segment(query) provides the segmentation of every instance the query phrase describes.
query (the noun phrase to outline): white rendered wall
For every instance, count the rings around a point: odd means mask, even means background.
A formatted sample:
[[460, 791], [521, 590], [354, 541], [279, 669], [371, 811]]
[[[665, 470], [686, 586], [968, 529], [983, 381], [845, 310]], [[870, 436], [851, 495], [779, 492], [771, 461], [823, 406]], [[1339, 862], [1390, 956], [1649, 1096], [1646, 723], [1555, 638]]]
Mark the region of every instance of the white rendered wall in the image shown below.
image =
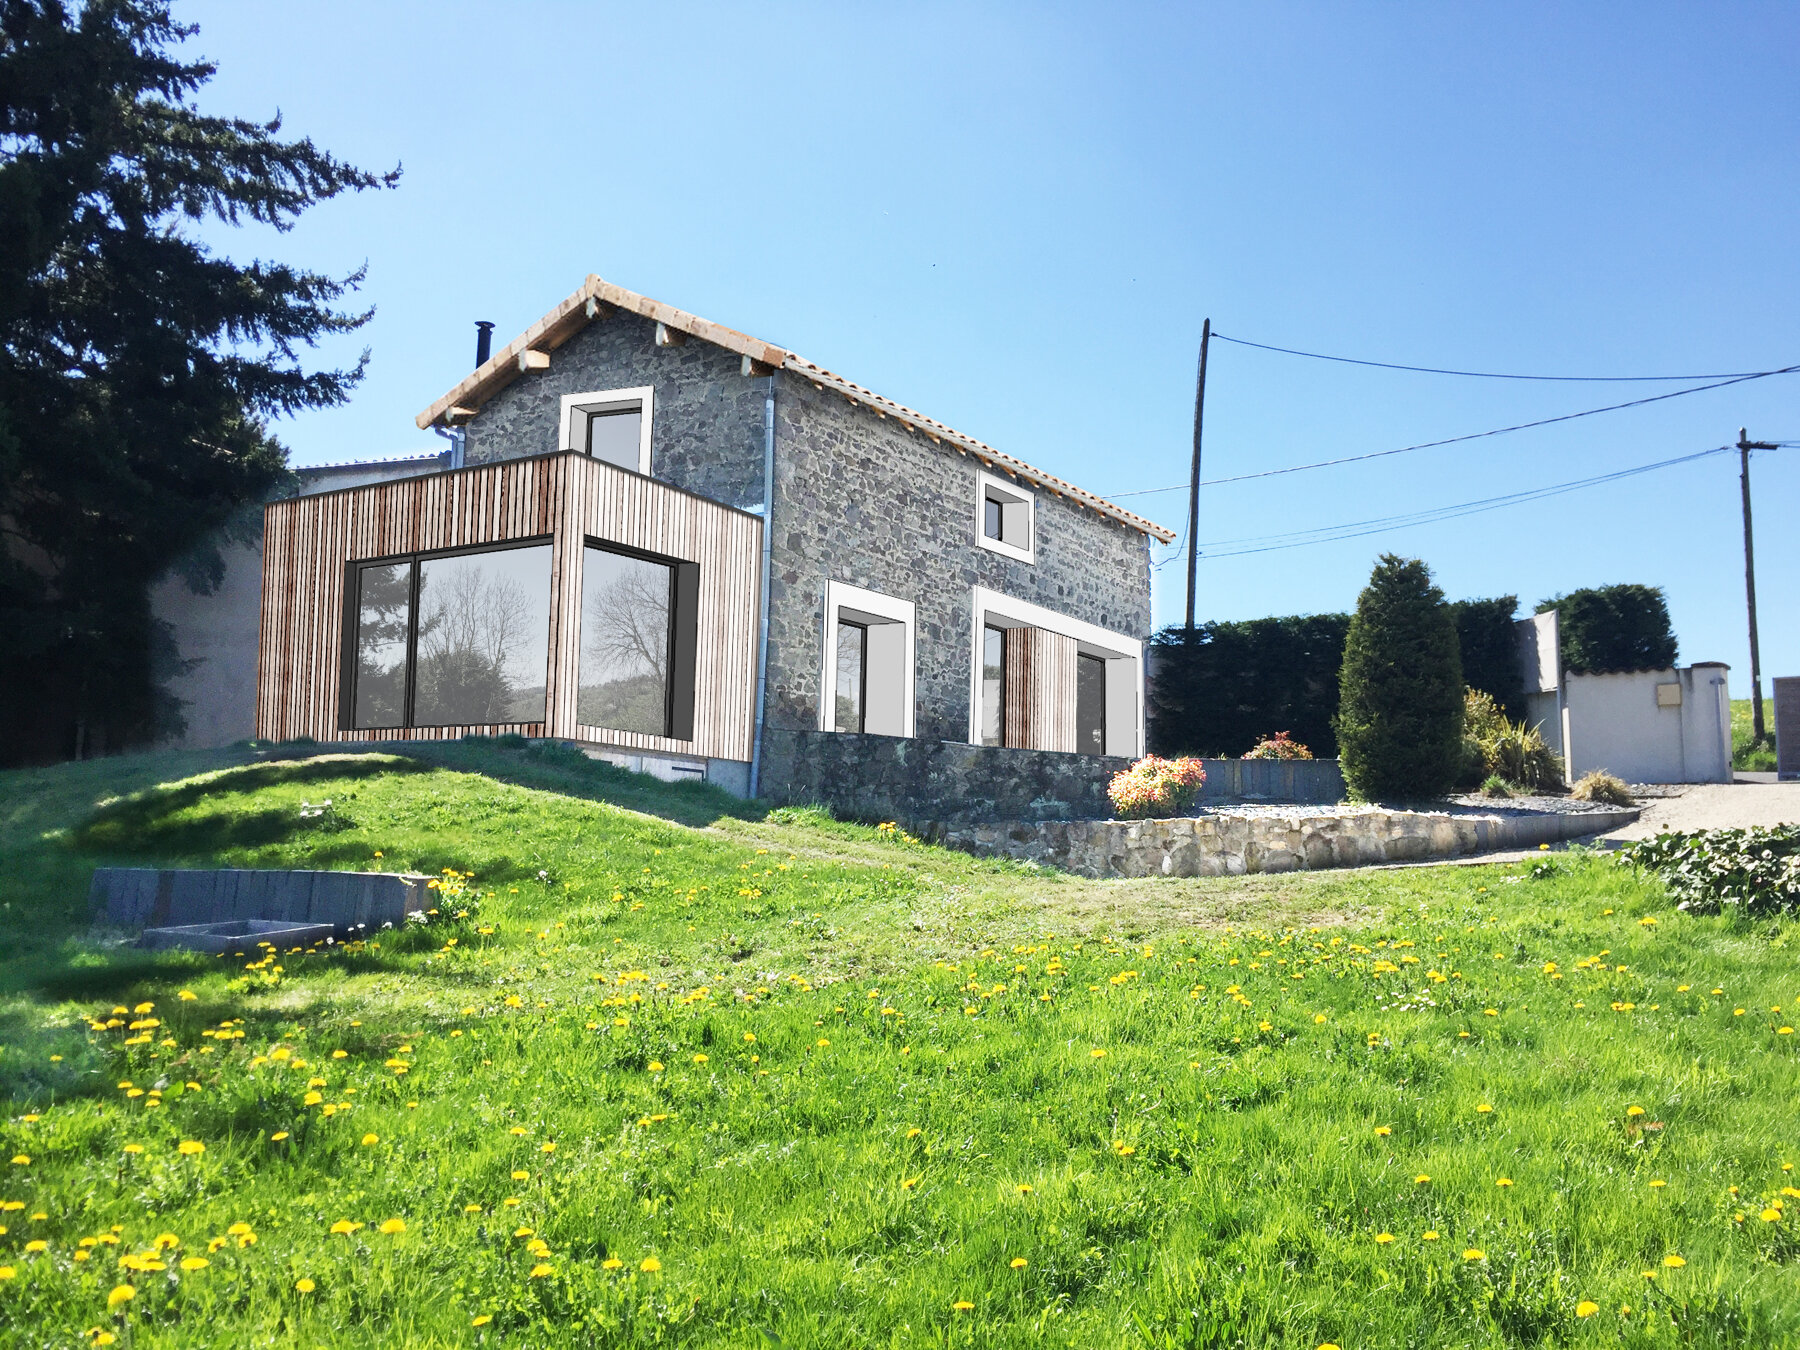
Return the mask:
[[[1564, 715], [1569, 771], [1573, 779], [1601, 769], [1630, 782], [1659, 783], [1731, 782], [1727, 666], [1705, 664], [1687, 668], [1601, 675], [1569, 674], [1564, 679]], [[1667, 692], [1659, 703], [1658, 686], [1672, 686], [1680, 691], [1677, 704]]]

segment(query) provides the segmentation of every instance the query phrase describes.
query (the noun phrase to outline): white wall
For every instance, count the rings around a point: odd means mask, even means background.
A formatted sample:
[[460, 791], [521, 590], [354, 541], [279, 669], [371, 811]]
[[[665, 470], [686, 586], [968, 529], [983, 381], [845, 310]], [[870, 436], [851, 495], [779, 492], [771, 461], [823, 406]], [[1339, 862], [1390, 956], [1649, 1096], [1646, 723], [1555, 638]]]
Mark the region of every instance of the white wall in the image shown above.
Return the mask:
[[[1691, 667], [1656, 671], [1595, 675], [1567, 674], [1564, 681], [1564, 729], [1571, 778], [1578, 778], [1594, 770], [1605, 770], [1631, 783], [1731, 782], [1728, 668], [1721, 664], [1702, 664]], [[1659, 686], [1667, 690], [1659, 702]]]

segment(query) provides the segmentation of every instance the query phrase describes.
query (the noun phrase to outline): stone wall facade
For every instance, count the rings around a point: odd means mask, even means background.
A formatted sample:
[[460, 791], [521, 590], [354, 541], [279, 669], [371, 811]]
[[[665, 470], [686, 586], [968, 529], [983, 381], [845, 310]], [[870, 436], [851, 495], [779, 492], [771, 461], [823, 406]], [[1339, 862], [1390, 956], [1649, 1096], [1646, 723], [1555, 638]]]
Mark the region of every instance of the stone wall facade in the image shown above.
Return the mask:
[[1370, 865], [1464, 855], [1505, 848], [1527, 848], [1618, 828], [1639, 819], [1637, 809], [1571, 814], [1512, 815], [1458, 814], [1348, 808], [1340, 814], [1301, 816], [1221, 812], [1196, 818], [1135, 821], [1084, 820], [959, 824], [932, 832], [940, 843], [984, 856], [1001, 856], [1046, 864], [1089, 877], [1214, 876]]
[[871, 821], [896, 821], [909, 829], [937, 834], [944, 824], [986, 820], [1038, 820], [1104, 816], [1111, 813], [1104, 789], [1111, 776], [1130, 764], [1124, 759], [972, 745], [956, 742], [810, 731], [771, 729], [765, 733], [761, 796], [781, 804], [825, 804], [840, 816]]
[[587, 327], [552, 353], [548, 370], [526, 373], [498, 393], [466, 426], [465, 464], [548, 453], [559, 449], [562, 395], [615, 388], [653, 387], [651, 464], [653, 478], [740, 509], [756, 508], [763, 501], [764, 413], [768, 379], [743, 375], [740, 356], [696, 339], [679, 346], [656, 347], [653, 321], [625, 311], [617, 311]]
[[917, 604], [916, 735], [925, 740], [967, 741], [971, 709], [972, 587], [981, 586], [1139, 640], [1148, 637], [1151, 622], [1147, 538], [1134, 529], [1024, 483], [1035, 495], [1036, 562], [1016, 561], [976, 543], [979, 461], [789, 374], [780, 376], [773, 542], [768, 725], [792, 731], [818, 728], [826, 582], [840, 581]]

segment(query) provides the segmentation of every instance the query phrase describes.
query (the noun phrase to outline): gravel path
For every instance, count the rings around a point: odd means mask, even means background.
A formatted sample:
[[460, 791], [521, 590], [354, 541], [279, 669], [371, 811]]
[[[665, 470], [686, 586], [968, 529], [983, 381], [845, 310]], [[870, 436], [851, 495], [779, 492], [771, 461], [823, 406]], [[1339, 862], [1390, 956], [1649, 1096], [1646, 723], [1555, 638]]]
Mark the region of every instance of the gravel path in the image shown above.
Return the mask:
[[1678, 796], [1643, 802], [1641, 820], [1599, 837], [1603, 840], [1631, 840], [1648, 838], [1663, 830], [1687, 831], [1727, 827], [1770, 826], [1783, 823], [1800, 824], [1800, 783], [1764, 783], [1708, 784], [1691, 786]]

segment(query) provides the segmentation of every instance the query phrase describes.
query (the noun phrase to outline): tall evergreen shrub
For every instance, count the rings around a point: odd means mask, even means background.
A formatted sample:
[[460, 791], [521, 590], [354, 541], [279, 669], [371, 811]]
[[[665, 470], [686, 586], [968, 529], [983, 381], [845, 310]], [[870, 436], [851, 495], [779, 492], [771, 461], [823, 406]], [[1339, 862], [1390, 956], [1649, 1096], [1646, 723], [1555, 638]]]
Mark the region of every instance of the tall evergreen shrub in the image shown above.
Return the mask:
[[1464, 687], [1457, 629], [1451, 610], [1423, 562], [1383, 554], [1360, 596], [1349, 627], [1340, 681], [1341, 699], [1337, 730], [1342, 768], [1352, 796], [1358, 800], [1404, 800], [1442, 795], [1453, 788], [1461, 761], [1464, 700]]
[[1559, 645], [1563, 668], [1570, 673], [1602, 673], [1668, 669], [1676, 663], [1677, 644], [1662, 589], [1633, 583], [1610, 586], [1580, 589], [1542, 601], [1536, 608], [1539, 613], [1553, 609], [1558, 612]]
[[1507, 718], [1518, 722], [1528, 714], [1514, 618], [1519, 604], [1516, 595], [1462, 600], [1450, 604], [1458, 634], [1464, 679], [1468, 687], [1488, 693]]

